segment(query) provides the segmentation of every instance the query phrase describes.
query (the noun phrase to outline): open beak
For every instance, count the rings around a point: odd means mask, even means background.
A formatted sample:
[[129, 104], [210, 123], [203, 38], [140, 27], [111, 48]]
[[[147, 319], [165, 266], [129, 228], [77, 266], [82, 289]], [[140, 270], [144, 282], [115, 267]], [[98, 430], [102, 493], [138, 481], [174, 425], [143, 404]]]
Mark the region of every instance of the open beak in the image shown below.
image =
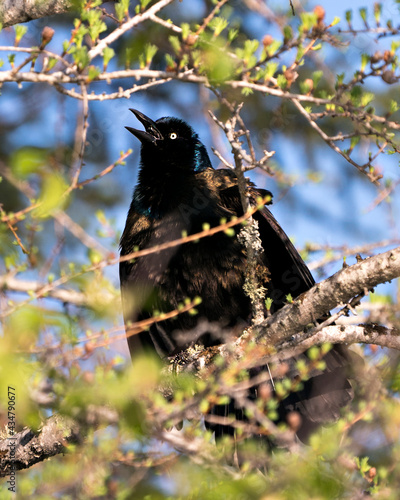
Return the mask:
[[150, 142], [156, 144], [158, 140], [163, 140], [163, 136], [158, 129], [154, 121], [153, 121], [145, 115], [137, 110], [130, 108], [130, 110], [143, 125], [146, 131], [139, 130], [129, 127], [124, 127], [129, 131], [143, 143]]

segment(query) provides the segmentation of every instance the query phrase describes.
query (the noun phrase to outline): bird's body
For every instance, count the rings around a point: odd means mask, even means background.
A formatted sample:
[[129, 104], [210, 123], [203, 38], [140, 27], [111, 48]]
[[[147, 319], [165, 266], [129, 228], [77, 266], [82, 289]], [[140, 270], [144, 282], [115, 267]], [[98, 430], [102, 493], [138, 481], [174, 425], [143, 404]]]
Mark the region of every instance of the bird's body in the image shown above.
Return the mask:
[[[176, 246], [130, 261], [120, 262], [120, 275], [124, 317], [126, 323], [150, 317], [157, 311], [165, 313], [176, 309], [188, 298], [201, 297], [202, 301], [197, 308], [199, 314], [182, 313], [171, 319], [154, 323], [148, 330], [127, 338], [132, 356], [144, 348], [155, 350], [162, 357], [173, 355], [192, 344], [199, 343], [209, 346], [222, 341], [205, 327], [200, 333], [195, 329], [200, 320], [219, 325], [224, 332], [240, 333], [251, 321], [251, 303], [243, 289], [246, 273], [246, 250], [237, 237], [240, 227], [236, 226], [232, 236], [221, 232], [194, 242]], [[128, 128], [142, 143], [140, 172], [121, 242], [121, 256], [128, 255], [136, 249], [150, 248], [179, 238], [184, 234], [193, 234], [202, 230], [205, 223], [211, 227], [218, 226], [221, 222], [243, 214], [236, 176], [228, 169], [214, 170], [204, 146], [191, 128], [184, 122], [175, 118], [162, 118], [154, 122], [138, 111], [132, 110], [145, 127], [146, 132]], [[283, 305], [288, 294], [295, 297], [312, 287], [314, 280], [295, 248], [268, 209], [264, 208], [253, 215], [258, 224], [264, 252], [259, 254], [257, 265], [258, 280], [272, 300], [272, 312]], [[326, 370], [306, 382], [303, 391], [290, 395], [280, 407], [282, 420], [287, 412], [297, 410], [303, 419], [299, 434], [303, 438], [319, 423], [337, 418], [340, 408], [351, 399], [351, 389], [345, 370], [349, 360], [345, 349], [337, 346], [325, 356]], [[256, 198], [267, 193], [249, 185], [250, 203], [256, 204]]]

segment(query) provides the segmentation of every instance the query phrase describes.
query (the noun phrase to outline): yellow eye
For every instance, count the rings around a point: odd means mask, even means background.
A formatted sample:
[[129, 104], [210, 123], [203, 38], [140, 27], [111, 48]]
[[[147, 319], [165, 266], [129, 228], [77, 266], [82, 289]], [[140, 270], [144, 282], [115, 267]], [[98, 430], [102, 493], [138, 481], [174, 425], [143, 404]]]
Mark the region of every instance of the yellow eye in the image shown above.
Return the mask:
[[173, 140], [177, 138], [178, 137], [176, 133], [174, 132], [172, 132], [169, 136], [169, 138]]

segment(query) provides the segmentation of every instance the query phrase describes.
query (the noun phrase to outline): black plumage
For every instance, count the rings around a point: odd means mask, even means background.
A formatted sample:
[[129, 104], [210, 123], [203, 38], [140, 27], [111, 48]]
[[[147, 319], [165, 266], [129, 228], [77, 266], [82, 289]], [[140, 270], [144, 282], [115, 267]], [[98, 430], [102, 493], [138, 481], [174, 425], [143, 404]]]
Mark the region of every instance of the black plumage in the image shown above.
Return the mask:
[[[172, 319], [153, 324], [149, 330], [127, 338], [132, 357], [143, 349], [154, 350], [163, 358], [177, 353], [192, 343], [201, 343], [208, 346], [222, 342], [206, 330], [199, 338], [191, 336], [200, 319], [205, 319], [212, 324], [218, 322], [223, 330], [238, 333], [251, 322], [251, 303], [243, 290], [246, 268], [246, 251], [238, 239], [220, 232], [197, 242], [174, 247], [120, 264], [120, 278], [125, 324], [151, 317], [155, 311], [167, 312], [174, 309], [187, 298], [202, 297], [197, 316], [185, 312]], [[165, 117], [154, 122], [138, 111], [131, 110], [144, 126], [145, 131], [125, 127], [142, 142], [139, 175], [120, 245], [122, 257], [138, 248], [144, 249], [201, 231], [205, 222], [212, 227], [219, 225], [221, 220], [243, 214], [236, 177], [233, 171], [226, 169], [213, 169], [206, 150], [191, 127], [177, 118]], [[295, 410], [301, 415], [301, 425], [297, 434], [304, 440], [315, 427], [338, 418], [340, 410], [352, 397], [351, 386], [347, 378], [347, 369], [351, 358], [343, 346], [335, 346], [325, 357], [326, 369], [313, 375], [299, 392], [293, 393], [279, 405], [279, 418], [284, 421], [288, 412]], [[273, 299], [272, 312], [283, 305], [288, 294], [294, 298], [314, 285], [313, 277], [298, 253], [267, 207], [253, 214], [257, 222], [264, 251], [260, 254], [257, 270], [260, 282], [267, 290], [267, 296]], [[269, 193], [249, 185], [250, 202], [254, 205], [258, 197]], [[217, 435], [233, 432], [229, 427], [215, 427]], [[216, 410], [219, 414], [230, 411], [232, 407]], [[240, 227], [235, 226], [235, 233], [239, 233]]]

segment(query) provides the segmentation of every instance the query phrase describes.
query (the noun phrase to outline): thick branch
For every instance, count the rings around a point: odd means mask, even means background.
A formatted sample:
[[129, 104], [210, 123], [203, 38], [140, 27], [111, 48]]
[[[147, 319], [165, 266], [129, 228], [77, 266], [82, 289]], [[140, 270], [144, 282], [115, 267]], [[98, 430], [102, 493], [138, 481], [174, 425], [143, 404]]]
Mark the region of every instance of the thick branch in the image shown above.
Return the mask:
[[400, 331], [374, 324], [367, 324], [365, 325], [334, 325], [328, 326], [304, 340], [297, 343], [297, 347], [303, 351], [314, 345], [329, 343], [335, 344], [342, 343], [350, 344], [357, 343], [372, 344], [395, 349], [400, 350]]
[[316, 284], [313, 288], [299, 296], [293, 303], [288, 304], [262, 323], [258, 328], [259, 336], [265, 337], [270, 344], [275, 345], [302, 331], [306, 326], [314, 322], [335, 307], [346, 304], [354, 297], [380, 284], [394, 279], [400, 276], [400, 247], [396, 248], [369, 258], [339, 271], [329, 278], [320, 283]]
[[8, 27], [17, 24], [44, 17], [67, 12], [71, 7], [71, 0], [3, 0], [0, 4], [0, 19], [4, 27]]
[[20, 432], [10, 437], [0, 440], [0, 477], [8, 476], [11, 472], [23, 469], [28, 468], [38, 462], [62, 452], [68, 443], [78, 443], [80, 440], [80, 430], [78, 425], [71, 420], [55, 415], [48, 419], [37, 433], [27, 428]]
[[43, 424], [39, 431], [35, 432], [27, 428], [20, 432], [8, 437], [0, 437], [0, 477], [9, 476], [10, 472], [27, 468], [50, 457], [64, 452], [67, 444], [72, 443], [81, 443], [87, 431], [87, 427], [96, 428], [100, 425], [108, 425], [118, 423], [119, 417], [115, 410], [106, 406], [100, 406], [88, 405], [84, 419], [78, 422], [68, 417], [56, 414], [47, 419]]

